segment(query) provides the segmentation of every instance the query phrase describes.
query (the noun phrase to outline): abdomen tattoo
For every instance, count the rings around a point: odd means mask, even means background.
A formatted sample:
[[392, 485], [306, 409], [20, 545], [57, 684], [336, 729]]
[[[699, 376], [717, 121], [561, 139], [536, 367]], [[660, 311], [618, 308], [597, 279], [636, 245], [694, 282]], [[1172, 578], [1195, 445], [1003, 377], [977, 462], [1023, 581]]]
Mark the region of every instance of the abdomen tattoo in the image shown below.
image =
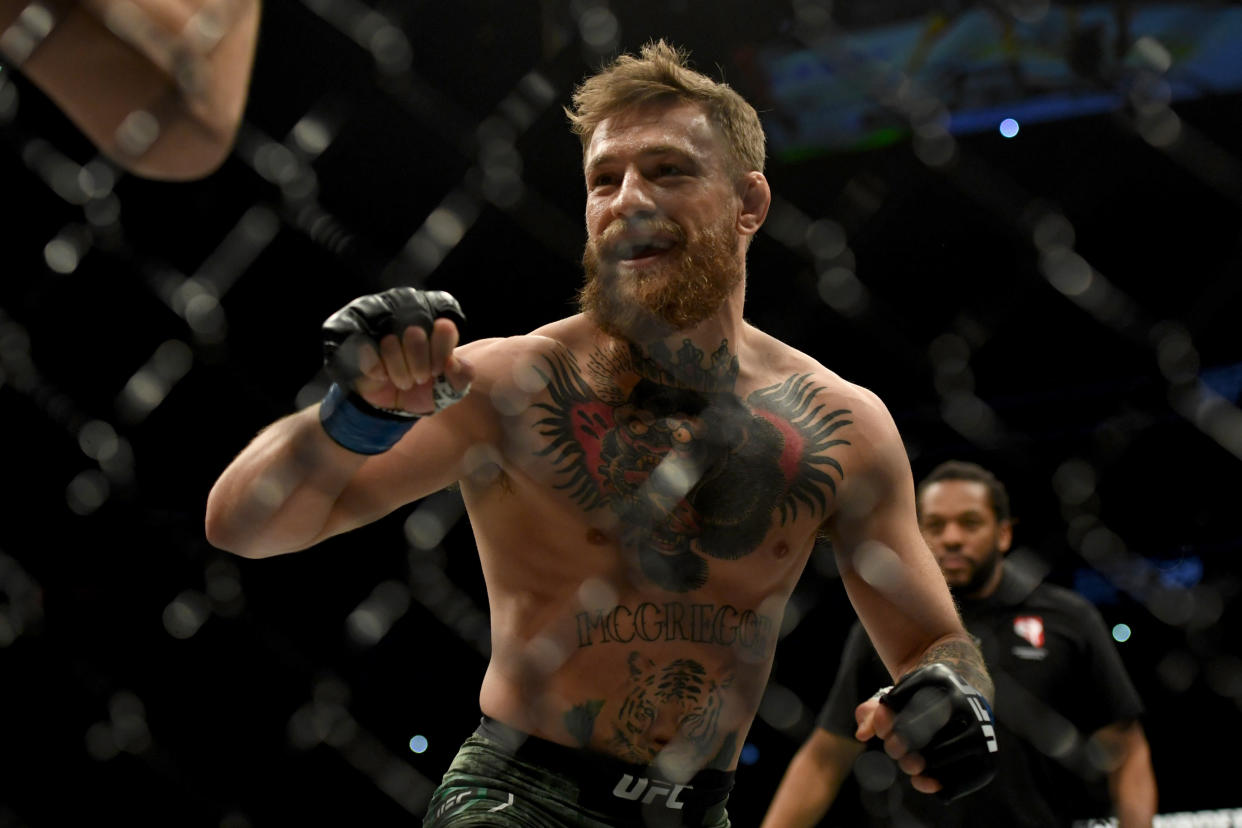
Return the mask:
[[[626, 761], [643, 764], [651, 763], [667, 744], [677, 742], [679, 752], [687, 752], [699, 767], [726, 768], [736, 747], [736, 733], [722, 734], [719, 721], [733, 676], [717, 679], [709, 677], [702, 665], [693, 659], [680, 658], [661, 665], [635, 651], [628, 658], [628, 685], [626, 694], [603, 721], [609, 753]], [[565, 724], [581, 746], [588, 746], [596, 728], [597, 720], [606, 704], [601, 700], [592, 700], [573, 707], [564, 717]]]

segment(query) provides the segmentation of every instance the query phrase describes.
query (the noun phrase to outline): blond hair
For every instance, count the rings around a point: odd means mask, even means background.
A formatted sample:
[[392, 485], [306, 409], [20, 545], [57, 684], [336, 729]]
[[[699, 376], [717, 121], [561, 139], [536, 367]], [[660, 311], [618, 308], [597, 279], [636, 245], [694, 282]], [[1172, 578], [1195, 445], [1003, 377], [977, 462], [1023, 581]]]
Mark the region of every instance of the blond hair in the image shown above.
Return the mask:
[[763, 172], [765, 160], [765, 137], [757, 112], [741, 95], [723, 82], [718, 82], [688, 67], [689, 53], [662, 40], [645, 43], [637, 57], [629, 54], [619, 56], [597, 73], [589, 77], [576, 88], [572, 97], [572, 106], [565, 109], [573, 132], [579, 136], [585, 153], [595, 131], [604, 120], [626, 110], [651, 103], [669, 101], [688, 101], [702, 106], [713, 124], [725, 139], [734, 176], [738, 177], [751, 170]]

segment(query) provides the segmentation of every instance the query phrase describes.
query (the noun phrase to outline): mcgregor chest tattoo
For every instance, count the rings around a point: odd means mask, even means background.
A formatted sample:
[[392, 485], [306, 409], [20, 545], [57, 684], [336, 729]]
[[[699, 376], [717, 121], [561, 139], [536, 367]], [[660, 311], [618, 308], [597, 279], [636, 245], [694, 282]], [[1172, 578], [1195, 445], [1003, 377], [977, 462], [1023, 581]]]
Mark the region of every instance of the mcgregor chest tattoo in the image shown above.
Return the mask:
[[735, 560], [757, 550], [772, 526], [790, 524], [803, 508], [820, 517], [845, 470], [830, 450], [848, 443], [841, 431], [853, 423], [846, 409], [830, 410], [814, 401], [821, 388], [803, 373], [740, 397], [735, 391], [739, 363], [724, 343], [709, 357], [687, 340], [675, 354], [666, 349], [607, 356], [597, 351], [588, 361], [589, 382], [571, 351], [558, 351], [548, 356], [539, 372], [547, 387], [548, 401], [535, 404], [541, 413], [536, 427], [545, 444], [537, 453], [553, 462], [559, 484], [583, 509], [611, 509], [618, 518], [618, 542], [635, 554], [644, 574], [660, 587], [677, 592], [688, 592], [707, 583], [710, 559]]

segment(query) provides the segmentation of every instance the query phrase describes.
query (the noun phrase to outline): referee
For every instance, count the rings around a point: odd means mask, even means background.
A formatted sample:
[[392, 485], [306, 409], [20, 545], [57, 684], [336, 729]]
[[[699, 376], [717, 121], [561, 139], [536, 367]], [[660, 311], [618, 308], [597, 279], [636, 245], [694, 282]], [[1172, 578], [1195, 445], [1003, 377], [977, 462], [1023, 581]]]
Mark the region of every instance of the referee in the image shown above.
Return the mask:
[[[935, 468], [917, 487], [920, 524], [960, 608], [967, 629], [977, 639], [996, 686], [995, 707], [1001, 763], [993, 783], [951, 803], [915, 792], [876, 742], [856, 741], [855, 706], [892, 681], [862, 628], [856, 622], [845, 645], [840, 670], [812, 734], [793, 757], [761, 828], [809, 828], [816, 825], [927, 826], [1067, 826], [1085, 818], [1115, 816], [1121, 828], [1150, 828], [1157, 806], [1157, 792], [1147, 740], [1139, 720], [1144, 708], [1095, 607], [1075, 592], [1040, 581], [1004, 557], [1013, 542], [1013, 527], [1006, 488], [992, 473], [973, 463], [949, 460]], [[841, 801], [828, 813], [852, 770], [858, 803]], [[847, 812], [861, 806], [862, 815]]]

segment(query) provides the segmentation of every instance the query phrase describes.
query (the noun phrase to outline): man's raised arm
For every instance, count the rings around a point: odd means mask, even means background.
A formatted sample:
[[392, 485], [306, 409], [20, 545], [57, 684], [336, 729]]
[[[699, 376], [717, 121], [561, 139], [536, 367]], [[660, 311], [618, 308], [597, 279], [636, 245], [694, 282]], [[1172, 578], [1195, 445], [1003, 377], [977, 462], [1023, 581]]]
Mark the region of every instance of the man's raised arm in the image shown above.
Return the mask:
[[211, 544], [247, 557], [264, 557], [298, 550], [379, 518], [401, 505], [445, 487], [461, 477], [461, 460], [472, 441], [471, 404], [443, 414], [436, 414], [465, 397], [475, 372], [456, 352], [461, 311], [447, 294], [399, 288], [357, 299], [329, 318], [324, 326], [325, 365], [334, 383], [322, 402], [280, 420], [263, 430], [229, 465], [209, 492], [205, 531]]

